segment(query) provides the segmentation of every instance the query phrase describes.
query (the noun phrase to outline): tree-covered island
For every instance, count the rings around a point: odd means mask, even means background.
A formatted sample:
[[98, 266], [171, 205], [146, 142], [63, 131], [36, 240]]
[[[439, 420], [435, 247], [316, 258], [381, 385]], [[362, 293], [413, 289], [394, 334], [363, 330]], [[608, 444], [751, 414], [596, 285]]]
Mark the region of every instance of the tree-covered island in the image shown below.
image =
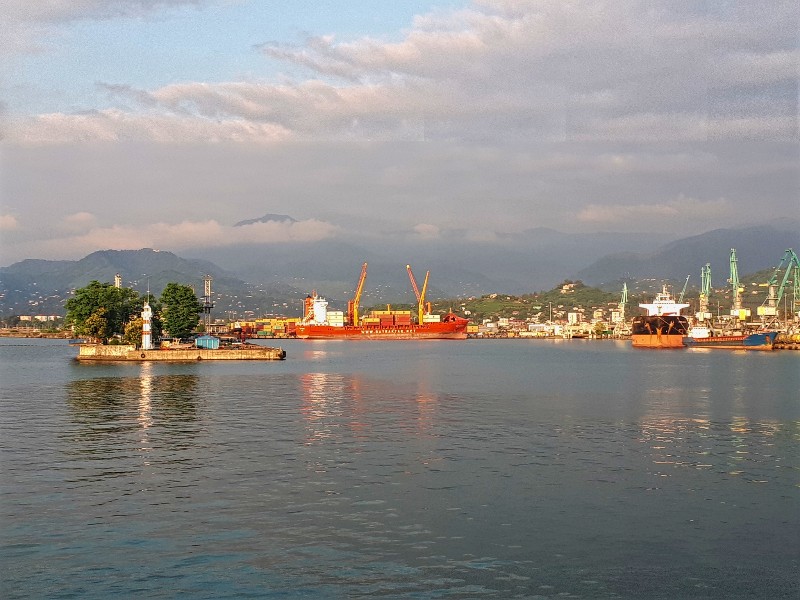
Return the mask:
[[72, 328], [76, 336], [87, 338], [97, 343], [106, 344], [116, 339], [127, 344], [138, 345], [141, 340], [143, 322], [141, 315], [145, 301], [151, 307], [153, 314], [151, 325], [152, 336], [156, 339], [164, 335], [180, 338], [186, 337], [198, 328], [203, 307], [190, 286], [173, 283], [167, 285], [158, 300], [150, 293], [139, 295], [135, 290], [93, 280], [85, 287], [76, 290], [73, 297], [65, 302], [66, 315], [65, 325]]

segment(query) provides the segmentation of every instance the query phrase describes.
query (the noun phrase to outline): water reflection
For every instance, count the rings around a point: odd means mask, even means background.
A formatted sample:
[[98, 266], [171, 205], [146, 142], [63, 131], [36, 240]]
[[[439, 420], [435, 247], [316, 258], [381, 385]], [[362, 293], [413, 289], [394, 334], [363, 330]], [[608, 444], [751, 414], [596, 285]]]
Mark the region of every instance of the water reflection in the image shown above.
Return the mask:
[[142, 451], [150, 451], [153, 443], [169, 443], [174, 447], [185, 447], [197, 433], [198, 427], [194, 425], [198, 418], [197, 396], [199, 384], [197, 376], [192, 374], [156, 375], [152, 364], [142, 363], [138, 377], [113, 377], [72, 380], [67, 387], [67, 400], [72, 421], [78, 426], [67, 435], [80, 444], [75, 450], [94, 453], [112, 446], [123, 447], [135, 440], [136, 447]]
[[369, 379], [356, 375], [318, 372], [303, 374], [299, 377], [303, 400], [301, 411], [307, 430], [306, 443], [310, 444], [322, 442], [346, 433], [358, 439], [373, 437], [378, 429], [388, 424], [392, 427], [413, 435], [429, 433], [434, 426], [439, 397], [423, 379], [412, 385]]
[[328, 373], [304, 373], [300, 378], [303, 402], [301, 408], [307, 432], [305, 441], [307, 445], [322, 442], [334, 436], [344, 420], [348, 423], [351, 430], [358, 432], [366, 428], [361, 417], [363, 406], [363, 399], [361, 391], [361, 381], [359, 377]]
[[656, 467], [656, 473], [662, 477], [671, 477], [676, 469], [707, 470], [714, 474], [725, 473], [732, 476], [742, 476], [749, 481], [763, 483], [768, 481], [774, 469], [781, 468], [775, 446], [782, 443], [793, 444], [800, 434], [800, 423], [749, 420], [743, 417], [735, 417], [729, 422], [716, 422], [706, 418], [695, 418], [664, 416], [650, 416], [640, 423], [641, 433], [639, 441], [648, 447], [651, 461]]

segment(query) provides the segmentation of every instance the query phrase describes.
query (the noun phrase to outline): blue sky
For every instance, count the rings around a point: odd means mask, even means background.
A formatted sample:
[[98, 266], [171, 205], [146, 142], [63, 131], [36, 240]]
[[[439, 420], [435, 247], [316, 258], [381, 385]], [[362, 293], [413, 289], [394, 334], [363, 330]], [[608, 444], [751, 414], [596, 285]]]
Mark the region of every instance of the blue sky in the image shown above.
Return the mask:
[[80, 17], [54, 24], [45, 38], [37, 40], [46, 47], [43, 51], [13, 56], [5, 84], [9, 109], [18, 115], [42, 112], [89, 110], [114, 105], [96, 83], [124, 83], [142, 88], [160, 87], [176, 81], [221, 82], [235, 80], [273, 80], [277, 78], [303, 76], [303, 70], [264, 56], [257, 47], [265, 42], [302, 43], [307, 36], [332, 34], [343, 42], [369, 36], [390, 40], [400, 40], [403, 30], [411, 26], [415, 15], [458, 6], [458, 2], [356, 0], [346, 1], [285, 2], [269, 0], [255, 2], [241, 1], [210, 3], [206, 5], [180, 4], [163, 10], [98, 19]]
[[660, 231], [679, 237], [714, 229], [798, 215], [800, 160], [798, 93], [800, 4], [776, 0], [767, 11], [751, 2], [624, 0], [562, 2], [555, 0], [340, 1], [296, 2], [229, 0], [6, 0], [0, 19], [0, 116], [0, 265], [26, 258], [78, 258], [94, 250], [156, 247], [181, 253], [201, 239], [212, 248], [227, 244], [234, 223], [268, 213], [289, 214], [298, 221], [237, 227], [236, 238], [256, 244], [387, 237], [410, 244], [433, 239], [501, 245], [511, 235], [544, 226], [565, 231]]

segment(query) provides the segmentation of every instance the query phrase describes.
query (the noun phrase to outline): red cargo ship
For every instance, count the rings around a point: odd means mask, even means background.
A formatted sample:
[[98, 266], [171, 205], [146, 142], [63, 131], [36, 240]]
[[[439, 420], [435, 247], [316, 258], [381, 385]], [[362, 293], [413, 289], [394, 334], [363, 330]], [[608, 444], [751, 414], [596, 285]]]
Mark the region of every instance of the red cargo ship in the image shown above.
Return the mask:
[[385, 340], [430, 339], [466, 339], [468, 319], [460, 317], [451, 312], [443, 316], [430, 314], [430, 305], [425, 303], [425, 295], [429, 273], [427, 272], [422, 292], [419, 291], [411, 269], [407, 266], [408, 273], [418, 301], [419, 309], [417, 323], [412, 322], [411, 311], [393, 311], [388, 306], [386, 311], [374, 311], [359, 320], [358, 307], [366, 276], [367, 263], [364, 263], [354, 298], [348, 304], [347, 314], [327, 310], [327, 301], [314, 292], [305, 299], [303, 320], [297, 324], [295, 331], [296, 337], [302, 339], [362, 339]]

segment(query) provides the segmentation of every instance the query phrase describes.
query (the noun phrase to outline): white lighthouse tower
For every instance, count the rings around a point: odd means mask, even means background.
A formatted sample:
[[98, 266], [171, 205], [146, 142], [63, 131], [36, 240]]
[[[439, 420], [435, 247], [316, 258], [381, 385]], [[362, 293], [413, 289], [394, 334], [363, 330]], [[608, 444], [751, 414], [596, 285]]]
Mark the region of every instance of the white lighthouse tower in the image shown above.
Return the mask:
[[143, 320], [141, 350], [149, 350], [153, 349], [151, 330], [151, 326], [152, 310], [147, 301], [145, 301], [141, 315]]

